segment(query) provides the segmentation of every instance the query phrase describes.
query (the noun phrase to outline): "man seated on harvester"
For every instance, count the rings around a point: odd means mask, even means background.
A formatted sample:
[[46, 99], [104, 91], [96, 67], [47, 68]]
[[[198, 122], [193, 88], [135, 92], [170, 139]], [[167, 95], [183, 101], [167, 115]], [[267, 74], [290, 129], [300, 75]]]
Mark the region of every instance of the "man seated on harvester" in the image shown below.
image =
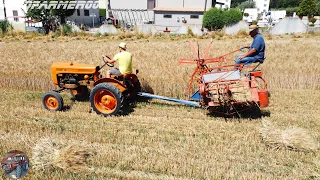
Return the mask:
[[259, 29], [257, 25], [252, 25], [249, 27], [250, 31], [249, 34], [253, 39], [251, 46], [246, 46], [241, 48], [241, 50], [245, 48], [249, 48], [249, 50], [247, 53], [243, 54], [237, 55], [235, 62], [237, 64], [245, 64], [247, 65], [258, 62], [263, 63], [265, 56], [265, 43], [264, 39], [260, 34]]
[[112, 74], [113, 75], [127, 74], [132, 73], [132, 54], [126, 51], [126, 44], [122, 42], [121, 42], [119, 46], [119, 51], [121, 51], [117, 54], [115, 56], [113, 59], [108, 58], [110, 57], [103, 56], [104, 60], [109, 63], [113, 64], [118, 61], [119, 63], [119, 69], [115, 68], [107, 72], [107, 78], [110, 78]]

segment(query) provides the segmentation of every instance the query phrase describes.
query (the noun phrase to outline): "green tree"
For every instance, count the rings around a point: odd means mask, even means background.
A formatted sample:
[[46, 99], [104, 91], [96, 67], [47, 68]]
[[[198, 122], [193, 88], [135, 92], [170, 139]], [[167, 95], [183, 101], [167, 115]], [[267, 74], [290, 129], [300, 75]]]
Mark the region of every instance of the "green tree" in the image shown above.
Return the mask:
[[[44, 30], [45, 28], [45, 33], [47, 34], [51, 31], [56, 31], [57, 29], [57, 23], [56, 18], [60, 18], [61, 24], [65, 24], [65, 18], [70, 16], [74, 13], [75, 9], [63, 9], [62, 5], [60, 8], [61, 9], [47, 9], [44, 7], [39, 8], [41, 9], [36, 8], [28, 9], [25, 16], [40, 20], [43, 24]], [[55, 1], [53, 0], [40, 0], [40, 3], [47, 2], [49, 5], [50, 1]], [[67, 0], [62, 0], [65, 1]]]
[[320, 16], [320, 0], [318, 0], [317, 5], [317, 7], [318, 11], [316, 15]]
[[[285, 6], [282, 8], [294, 7], [298, 7], [302, 0], [284, 0], [283, 6]], [[281, 8], [280, 6], [279, 8]]]
[[2, 34], [6, 34], [8, 31], [13, 29], [12, 25], [9, 21], [5, 20], [0, 20], [0, 33]]
[[231, 8], [235, 8], [240, 4], [248, 0], [232, 0], [231, 3]]
[[234, 8], [232, 8], [228, 10], [222, 10], [217, 8], [213, 8], [211, 9], [205, 13], [203, 20], [203, 23], [204, 27], [211, 31], [212, 30], [216, 30], [221, 29], [226, 25], [230, 25], [239, 22], [241, 19], [242, 21], [242, 13], [238, 10]]
[[58, 10], [54, 10], [53, 13], [54, 15], [60, 17], [60, 20], [61, 24], [65, 24], [66, 23], [65, 19], [68, 17], [73, 15], [75, 11], [75, 9], [67, 9], [69, 10], [61, 9], [56, 9]]
[[254, 8], [255, 6], [255, 2], [253, 1], [247, 1], [243, 2], [236, 7], [243, 13], [245, 9], [250, 8]]
[[310, 17], [316, 15], [318, 11], [317, 7], [316, 0], [304, 0], [300, 3], [299, 8], [298, 15], [301, 15]]
[[231, 25], [240, 21], [241, 19], [242, 21], [243, 16], [242, 18], [242, 14], [238, 9], [232, 8], [230, 10], [224, 11], [223, 16], [224, 14], [224, 20], [226, 25]]
[[270, 9], [286, 8], [291, 7], [298, 7], [302, 0], [270, 0]]
[[277, 4], [279, 0], [270, 0], [270, 4], [269, 5], [270, 9], [277, 8]]
[[224, 19], [223, 10], [217, 8], [213, 8], [211, 9], [205, 13], [203, 19], [203, 23], [204, 27], [211, 31], [212, 30], [222, 29], [223, 28], [225, 24]]

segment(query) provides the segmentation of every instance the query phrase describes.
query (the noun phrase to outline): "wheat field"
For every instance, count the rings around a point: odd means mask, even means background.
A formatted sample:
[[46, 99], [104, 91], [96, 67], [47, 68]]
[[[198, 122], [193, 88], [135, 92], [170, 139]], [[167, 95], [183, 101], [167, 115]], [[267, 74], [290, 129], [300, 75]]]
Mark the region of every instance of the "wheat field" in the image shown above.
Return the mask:
[[[66, 105], [71, 107], [63, 112], [48, 112], [42, 107], [41, 98], [44, 92], [56, 88], [50, 81], [50, 64], [57, 61], [86, 63], [102, 65], [102, 54], [111, 56], [115, 54], [120, 41], [102, 38], [82, 40], [66, 37], [52, 39], [2, 39], [0, 43], [1, 64], [0, 73], [0, 156], [11, 150], [16, 149], [25, 152], [31, 160], [31, 168], [24, 179], [316, 179], [320, 178], [320, 151], [304, 152], [287, 149], [272, 149], [263, 142], [260, 136], [261, 119], [226, 119], [207, 115], [206, 109], [198, 109], [155, 100], [137, 103], [130, 115], [105, 118], [90, 112], [89, 102], [72, 102], [69, 94], [63, 94]], [[267, 47], [265, 63], [261, 66], [271, 91], [271, 105], [263, 110], [263, 119], [272, 122], [283, 129], [291, 127], [302, 128], [319, 143], [320, 137], [320, 68], [319, 61], [320, 57], [319, 36], [306, 34], [305, 35], [265, 36]], [[126, 40], [128, 49], [134, 56], [134, 69], [139, 69], [139, 77], [144, 88], [156, 94], [173, 97], [186, 98], [189, 78], [195, 67], [191, 65], [178, 65], [178, 60], [183, 57], [195, 57], [186, 43], [188, 39], [154, 39]], [[251, 38], [221, 37], [215, 38], [209, 56], [215, 57], [251, 43]], [[66, 161], [69, 157], [64, 153], [78, 149], [76, 154], [80, 163], [73, 167], [74, 162]], [[198, 39], [202, 53], [211, 39]], [[59, 149], [60, 157], [53, 157], [54, 148]], [[87, 160], [79, 156], [87, 153], [91, 156]], [[49, 161], [46, 165], [34, 161]], [[48, 148], [38, 148], [44, 143]], [[4, 179], [5, 175], [0, 172], [0, 178]]]

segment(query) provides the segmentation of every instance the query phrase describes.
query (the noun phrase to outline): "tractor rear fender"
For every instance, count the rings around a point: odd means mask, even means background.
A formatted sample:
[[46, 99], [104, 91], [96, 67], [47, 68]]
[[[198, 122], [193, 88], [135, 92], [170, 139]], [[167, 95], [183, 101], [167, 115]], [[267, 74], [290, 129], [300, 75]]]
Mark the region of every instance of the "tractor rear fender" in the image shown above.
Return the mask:
[[109, 78], [104, 78], [100, 79], [94, 83], [94, 87], [95, 86], [102, 83], [106, 83], [111, 84], [118, 88], [120, 91], [120, 92], [124, 92], [126, 89], [125, 85], [123, 84], [119, 81], [115, 79]]

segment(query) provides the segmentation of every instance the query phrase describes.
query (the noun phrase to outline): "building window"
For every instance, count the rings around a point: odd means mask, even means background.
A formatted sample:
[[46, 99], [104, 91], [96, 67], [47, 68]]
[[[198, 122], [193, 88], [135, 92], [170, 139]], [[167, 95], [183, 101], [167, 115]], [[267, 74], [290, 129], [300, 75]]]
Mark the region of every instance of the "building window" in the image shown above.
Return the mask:
[[267, 4], [264, 4], [264, 7], [267, 7]]
[[89, 16], [89, 10], [84, 10], [84, 16]]
[[[19, 16], [18, 15], [18, 11], [17, 10], [13, 10], [13, 16]], [[18, 19], [20, 18], [14, 17], [14, 21], [17, 22], [20, 20]]]
[[150, 9], [151, 10], [155, 8], [155, 0], [147, 0], [147, 9]]
[[199, 19], [199, 15], [190, 15], [190, 19]]
[[77, 16], [80, 16], [80, 9], [77, 9]]
[[172, 18], [172, 15], [164, 15], [163, 18]]

